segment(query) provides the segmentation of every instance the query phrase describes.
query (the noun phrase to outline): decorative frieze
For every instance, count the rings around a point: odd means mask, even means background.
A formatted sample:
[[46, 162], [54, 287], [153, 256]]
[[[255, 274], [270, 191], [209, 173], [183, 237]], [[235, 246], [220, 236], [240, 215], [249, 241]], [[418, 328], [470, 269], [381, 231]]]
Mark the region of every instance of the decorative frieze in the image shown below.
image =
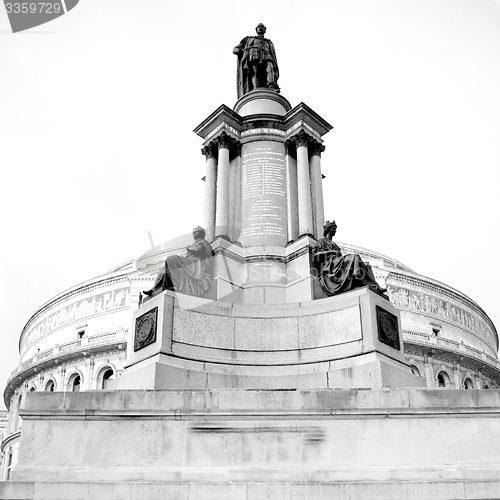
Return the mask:
[[25, 346], [33, 343], [46, 334], [56, 329], [78, 320], [98, 314], [120, 308], [129, 305], [130, 293], [130, 288], [123, 288], [95, 295], [87, 299], [81, 300], [60, 309], [38, 323], [34, 328], [27, 332], [22, 340], [21, 349]]
[[468, 312], [448, 301], [428, 294], [401, 287], [389, 286], [387, 292], [391, 301], [396, 307], [411, 310], [428, 313], [447, 320], [469, 329], [481, 335], [491, 334], [486, 324], [477, 316]]
[[464, 303], [472, 310], [476, 312], [496, 335], [496, 330], [491, 320], [480, 306], [473, 301], [468, 297], [459, 293], [455, 290], [442, 286], [442, 284], [431, 282], [433, 281], [422, 277], [391, 271], [387, 278], [388, 280], [393, 279], [399, 282], [407, 283], [410, 285], [415, 285], [448, 297], [453, 300]]

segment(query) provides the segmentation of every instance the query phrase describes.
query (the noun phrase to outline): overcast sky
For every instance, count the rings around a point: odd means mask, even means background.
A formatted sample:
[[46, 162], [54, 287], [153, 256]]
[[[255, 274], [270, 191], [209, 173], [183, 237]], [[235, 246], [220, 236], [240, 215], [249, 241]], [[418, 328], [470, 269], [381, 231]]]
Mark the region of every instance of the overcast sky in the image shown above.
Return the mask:
[[201, 140], [191, 131], [222, 103], [232, 107], [236, 100], [234, 46], [262, 21], [277, 50], [282, 93], [294, 106], [303, 101], [335, 127], [324, 139], [323, 167], [326, 217], [338, 221], [338, 239], [388, 254], [424, 274], [459, 289], [478, 303], [499, 326], [498, 284], [500, 277], [498, 222], [499, 218], [500, 115], [500, 0], [374, 0], [244, 1], [82, 0], [73, 10], [56, 21], [13, 35], [4, 8], [0, 4], [0, 163], [2, 170], [1, 318], [0, 387], [18, 363], [18, 340], [23, 326], [40, 305], [62, 290], [102, 273], [149, 249], [148, 230], [156, 244], [188, 232], [203, 221], [204, 157], [200, 154]]

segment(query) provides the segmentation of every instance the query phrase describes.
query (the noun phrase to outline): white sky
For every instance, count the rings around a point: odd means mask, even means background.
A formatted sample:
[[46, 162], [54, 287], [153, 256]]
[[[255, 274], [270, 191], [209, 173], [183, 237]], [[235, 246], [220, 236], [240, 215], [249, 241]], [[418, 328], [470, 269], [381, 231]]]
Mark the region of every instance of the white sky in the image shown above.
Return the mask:
[[461, 290], [475, 300], [499, 326], [498, 287], [500, 280], [498, 221], [499, 217], [500, 117], [500, 0], [368, 0], [250, 1], [82, 0], [68, 15], [24, 33], [12, 34], [5, 11], [0, 4], [0, 137], [2, 243], [1, 248], [1, 317], [0, 388], [18, 363], [17, 343], [23, 326], [37, 307], [60, 291], [103, 272], [149, 249], [148, 229], [157, 243], [188, 232], [203, 221], [203, 193], [204, 157], [200, 154], [201, 140], [191, 131], [223, 102], [231, 108], [236, 100], [234, 46], [263, 21], [276, 47], [282, 93], [294, 106], [303, 101], [335, 127], [326, 137], [323, 164], [326, 217], [338, 221], [338, 239], [388, 254], [420, 272]]

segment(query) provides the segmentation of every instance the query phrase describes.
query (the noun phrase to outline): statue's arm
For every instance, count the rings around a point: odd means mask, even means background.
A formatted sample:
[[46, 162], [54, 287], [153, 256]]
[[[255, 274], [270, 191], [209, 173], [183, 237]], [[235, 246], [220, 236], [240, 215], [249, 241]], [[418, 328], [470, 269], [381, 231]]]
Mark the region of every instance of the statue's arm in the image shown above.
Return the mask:
[[243, 50], [246, 44], [247, 39], [248, 37], [243, 38], [241, 41], [233, 50], [233, 54], [239, 55]]
[[187, 247], [188, 254], [199, 256], [204, 256], [206, 252], [206, 250], [203, 244], [201, 243], [196, 243], [192, 245]]
[[275, 68], [276, 73], [279, 74], [279, 70], [277, 60], [274, 44], [269, 40], [269, 49]]

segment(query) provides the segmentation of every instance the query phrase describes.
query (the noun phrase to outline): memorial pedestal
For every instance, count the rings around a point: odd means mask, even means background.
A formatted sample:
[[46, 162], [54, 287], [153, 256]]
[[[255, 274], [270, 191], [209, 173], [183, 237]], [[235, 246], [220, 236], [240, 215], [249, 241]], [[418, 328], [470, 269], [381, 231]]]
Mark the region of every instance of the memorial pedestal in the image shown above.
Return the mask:
[[206, 300], [166, 291], [145, 303], [134, 315], [126, 367], [122, 376], [109, 384], [111, 389], [139, 389], [281, 388], [292, 389], [407, 387], [424, 386], [424, 379], [413, 374], [404, 359], [402, 336], [398, 312], [389, 302], [364, 287], [335, 297], [302, 303], [274, 305], [252, 305]]

